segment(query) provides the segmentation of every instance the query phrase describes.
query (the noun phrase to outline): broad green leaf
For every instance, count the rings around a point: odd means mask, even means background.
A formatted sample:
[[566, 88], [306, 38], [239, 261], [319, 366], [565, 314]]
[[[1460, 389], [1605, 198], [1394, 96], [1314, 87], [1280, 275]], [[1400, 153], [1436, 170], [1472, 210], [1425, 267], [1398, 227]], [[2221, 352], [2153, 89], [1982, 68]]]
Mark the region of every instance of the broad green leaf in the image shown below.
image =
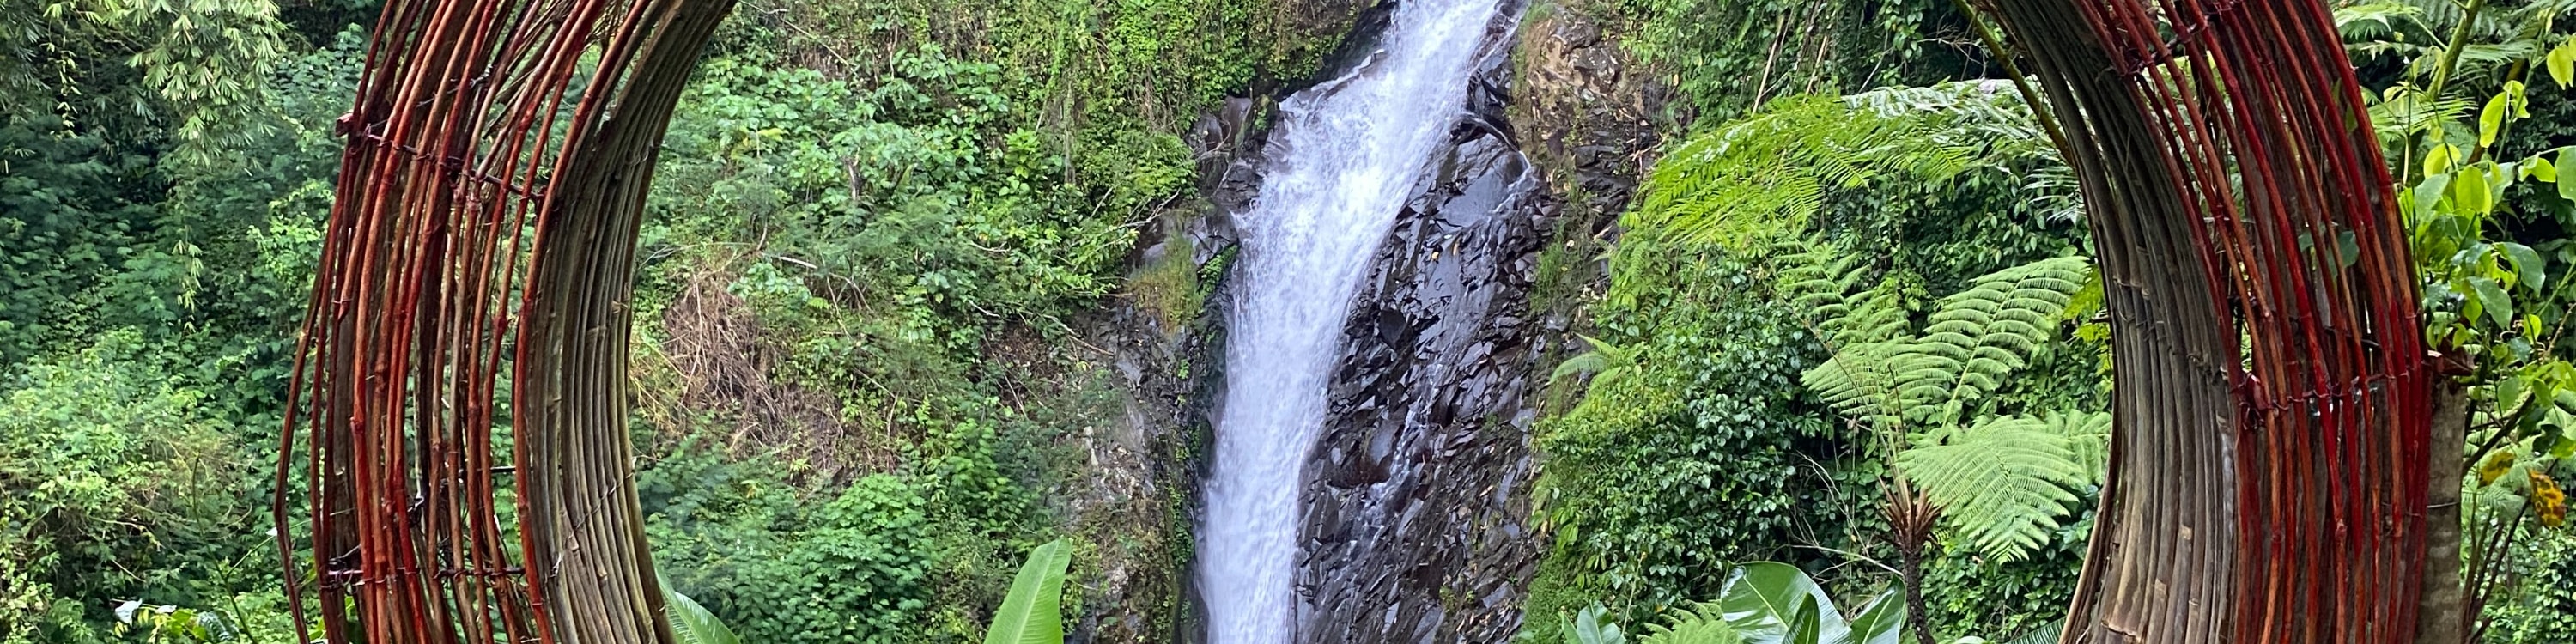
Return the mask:
[[1798, 567], [1778, 562], [1754, 562], [1738, 567], [1724, 586], [1718, 604], [1724, 620], [1742, 636], [1746, 644], [1793, 644], [1798, 641], [1801, 608], [1812, 606], [1814, 626], [1804, 634], [1819, 642], [1844, 642], [1849, 629], [1822, 589]]
[[1577, 613], [1575, 620], [1562, 626], [1562, 644], [1625, 644], [1625, 635], [1616, 624], [1605, 623], [1602, 619], [1607, 609], [1597, 602]]
[[2478, 119], [2478, 147], [2483, 148], [2492, 147], [2500, 133], [2504, 117], [2510, 112], [2510, 101], [2508, 95], [2500, 93], [2492, 97], [2481, 110]]
[[2546, 183], [2557, 183], [2557, 172], [2556, 165], [2545, 158], [2534, 157], [2524, 166], [2523, 177]]
[[996, 612], [983, 644], [1062, 644], [1064, 637], [1060, 605], [1066, 573], [1072, 557], [1070, 545], [1062, 538], [1034, 548], [1017, 575], [1002, 605]]
[[2484, 214], [2492, 208], [2492, 196], [2484, 169], [2479, 167], [2465, 167], [2453, 175], [2450, 192], [2453, 204], [2459, 212], [2471, 214]]
[[2576, 39], [2570, 39], [2553, 48], [2545, 56], [2545, 66], [2552, 79], [2563, 88], [2567, 88], [2576, 82]]
[[2529, 392], [2529, 380], [2519, 374], [2503, 378], [2496, 384], [2495, 399], [2500, 410], [2508, 410], [2519, 407], [2519, 403], [2522, 397]]
[[2495, 246], [2504, 251], [2505, 256], [2513, 265], [2518, 285], [2532, 291], [2541, 291], [2546, 280], [2545, 265], [2540, 255], [2530, 247], [2515, 242], [2499, 242]]
[[2484, 278], [2470, 278], [2468, 282], [2481, 308], [2488, 318], [2498, 327], [2507, 327], [2513, 314], [2511, 300], [2497, 281]]
[[2411, 191], [2414, 210], [2419, 216], [2433, 214], [2441, 199], [2447, 191], [2452, 178], [2446, 174], [2430, 174]]
[[[2556, 183], [2558, 192], [2562, 199], [2576, 200], [2576, 181], [2561, 181]], [[2558, 167], [2566, 167], [2571, 163], [2576, 163], [2576, 148], [2562, 148], [2554, 165]]]
[[1904, 602], [1895, 589], [1891, 588], [1872, 599], [1851, 618], [1848, 624], [1848, 635], [1842, 639], [1828, 642], [1824, 644], [1901, 644], [1903, 628], [1908, 619], [1908, 612]]
[[673, 629], [679, 644], [739, 644], [739, 638], [719, 619], [701, 605], [677, 590], [664, 579], [659, 579], [664, 595], [665, 618]]
[[2444, 144], [2433, 146], [2427, 153], [2422, 162], [2423, 174], [2429, 177], [2444, 174], [2449, 172], [2458, 153], [2454, 146]]
[[1801, 600], [1793, 623], [1790, 629], [1792, 644], [1820, 644], [1822, 626], [1820, 616], [1823, 606], [1828, 604], [1819, 596], [1810, 596]]

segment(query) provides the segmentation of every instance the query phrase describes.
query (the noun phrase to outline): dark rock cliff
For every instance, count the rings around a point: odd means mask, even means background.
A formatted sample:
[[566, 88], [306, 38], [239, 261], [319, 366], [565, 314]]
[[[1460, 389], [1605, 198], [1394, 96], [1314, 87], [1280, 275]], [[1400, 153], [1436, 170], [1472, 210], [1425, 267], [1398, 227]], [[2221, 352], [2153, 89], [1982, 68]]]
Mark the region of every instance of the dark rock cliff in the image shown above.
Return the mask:
[[1562, 357], [1574, 316], [1563, 293], [1598, 281], [1597, 251], [1630, 199], [1653, 138], [1654, 93], [1623, 52], [1581, 13], [1549, 5], [1534, 8], [1510, 49], [1485, 60], [1470, 96], [1470, 117], [1457, 127], [1384, 242], [1348, 323], [1325, 428], [1308, 466], [1303, 494], [1300, 641], [1322, 644], [1507, 641], [1520, 629], [1522, 596], [1546, 541], [1530, 522], [1528, 493], [1534, 472], [1530, 438], [1545, 384], [1545, 366]]
[[1523, 402], [1547, 334], [1530, 321], [1528, 295], [1555, 211], [1501, 116], [1510, 74], [1505, 51], [1486, 59], [1470, 94], [1471, 117], [1457, 125], [1385, 240], [1349, 320], [1322, 436], [1308, 467], [1303, 496], [1300, 641], [1320, 643], [1503, 641], [1518, 630], [1518, 597], [1540, 550], [1529, 529], [1525, 490], [1532, 471], [1527, 436], [1534, 416]]

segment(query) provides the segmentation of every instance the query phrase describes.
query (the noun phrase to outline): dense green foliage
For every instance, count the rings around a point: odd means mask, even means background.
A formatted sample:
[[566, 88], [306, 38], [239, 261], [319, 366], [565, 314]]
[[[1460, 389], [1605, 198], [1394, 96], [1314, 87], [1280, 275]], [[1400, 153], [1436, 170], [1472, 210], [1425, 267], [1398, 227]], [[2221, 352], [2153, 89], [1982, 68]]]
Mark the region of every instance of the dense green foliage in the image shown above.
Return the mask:
[[[1224, 260], [1197, 266], [1186, 248], [1149, 267], [1128, 266], [1139, 238], [1198, 216], [1199, 167], [1184, 132], [1228, 96], [1260, 96], [1314, 72], [1362, 3], [1288, 0], [746, 0], [720, 31], [675, 114], [649, 199], [634, 312], [638, 482], [659, 567], [696, 631], [756, 642], [991, 642], [1010, 623], [1043, 641], [1076, 618], [1124, 609], [1123, 641], [1158, 641], [1182, 626], [1187, 492], [1132, 484], [1143, 464], [1100, 461], [1134, 411], [1086, 331], [1111, 301], [1133, 302], [1171, 329], [1197, 323]], [[1555, 370], [1534, 495], [1547, 549], [1527, 598], [1527, 638], [1596, 644], [1779, 641], [1789, 630], [1864, 625], [1875, 643], [1902, 621], [1877, 485], [1904, 476], [1946, 512], [1924, 579], [1930, 625], [1942, 639], [2046, 632], [2072, 589], [2102, 471], [2107, 354], [2073, 181], [2017, 94], [1972, 49], [1956, 4], [1938, 1], [1564, 0], [1589, 7], [1670, 96], [1667, 145], [1616, 236], [1549, 251], [1551, 266], [1599, 260], [1607, 279], [1579, 310], [1583, 344]], [[304, 307], [342, 142], [333, 129], [353, 90], [371, 2], [0, 0], [0, 596], [0, 644], [290, 640], [268, 511], [288, 352]], [[2495, 571], [2489, 642], [2564, 642], [2576, 627], [2576, 537], [2563, 524], [2565, 483], [2576, 478], [2576, 348], [2555, 342], [2576, 306], [2576, 181], [2558, 181], [2576, 157], [2576, 53], [2562, 1], [2352, 2], [2339, 14], [2398, 174], [2436, 345], [2472, 364], [2471, 535], [2512, 535], [2473, 555]], [[1865, 607], [1845, 623], [1824, 586]]]
[[[1116, 559], [1138, 615], [1176, 616], [1180, 499], [1063, 494], [1088, 479], [1069, 440], [1126, 421], [1097, 357], [1046, 351], [1123, 290], [1124, 263], [1144, 223], [1195, 213], [1195, 165], [1178, 135], [1222, 97], [1270, 90], [1314, 70], [1355, 9], [1331, 3], [1129, 2], [746, 2], [726, 24], [674, 116], [643, 236], [646, 265], [636, 298], [640, 482], [659, 559], [670, 582], [750, 641], [966, 641], [981, 637], [1027, 547], [1069, 533], [1077, 579]], [[288, 348], [302, 312], [341, 143], [332, 126], [347, 104], [373, 4], [14, 3], [0, 13], [0, 96], [0, 399], [12, 401], [0, 423], [0, 498], [7, 498], [0, 568], [0, 641], [77, 644], [117, 640], [128, 629], [113, 609], [132, 599], [234, 625], [255, 642], [287, 639], [266, 505]], [[1185, 269], [1159, 292], [1161, 308], [1196, 310], [1201, 274]], [[1064, 599], [1072, 610], [1099, 599], [1077, 590]]]
[[1966, 63], [1961, 54], [1936, 43], [1936, 39], [1967, 39], [1964, 20], [1950, 2], [1918, 0], [1835, 0], [1824, 2], [1798, 2], [1782, 0], [1595, 0], [1629, 23], [1623, 44], [1645, 61], [1669, 71], [1669, 79], [1681, 100], [1678, 106], [1712, 122], [1730, 119], [1774, 99], [1811, 94], [1833, 95], [1883, 86], [1934, 81]]
[[2576, 348], [2558, 343], [2576, 303], [2568, 269], [2576, 260], [2576, 181], [2561, 181], [2560, 170], [2573, 160], [2565, 92], [2576, 83], [2576, 38], [2562, 21], [2572, 9], [2563, 3], [2502, 1], [2461, 5], [2389, 0], [2344, 6], [2335, 14], [2369, 91], [2371, 115], [2399, 184], [2399, 201], [2419, 276], [2428, 341], [2466, 375], [2443, 384], [2466, 393], [2469, 411], [2462, 509], [2464, 577], [2485, 611], [2472, 628], [2488, 641], [2545, 641], [2576, 637], [2566, 620], [2541, 616], [2567, 614], [2568, 602], [2551, 584], [2576, 562], [2568, 556], [2576, 535], [2565, 526], [2562, 482], [2576, 477], [2576, 388]]
[[[1799, 642], [1822, 644], [1899, 644], [1907, 610], [1892, 590], [1866, 598], [1847, 616], [1824, 589], [1798, 567], [1779, 562], [1749, 562], [1731, 570], [1717, 600], [1672, 608], [1658, 620], [1646, 622], [1639, 644], [1779, 644]], [[1628, 635], [1618, 624], [1606, 620], [1606, 610], [1597, 604], [1579, 612], [1561, 627], [1558, 641], [1564, 644], [1624, 644]]]
[[[239, 476], [258, 458], [261, 446], [240, 441], [241, 429], [210, 408], [204, 392], [178, 387], [132, 332], [115, 332], [79, 353], [29, 365], [0, 400], [0, 488], [12, 491], [0, 497], [0, 551], [11, 553], [0, 561], [0, 642], [99, 642], [108, 636], [102, 620], [112, 603], [94, 603], [110, 597], [147, 597], [157, 602], [203, 606], [274, 603], [275, 592], [254, 591], [273, 576], [268, 565], [275, 555], [259, 556], [266, 508], [246, 496]], [[197, 546], [183, 551], [164, 547], [173, 543]]]
[[[29, 92], [69, 97], [115, 96], [142, 111], [112, 110], [74, 100], [0, 118], [0, 286], [0, 400], [0, 471], [0, 497], [9, 498], [0, 551], [13, 553], [0, 582], [10, 608], [0, 611], [0, 641], [76, 644], [120, 640], [124, 631], [155, 632], [180, 612], [231, 625], [218, 631], [274, 642], [292, 637], [279, 592], [267, 507], [286, 350], [302, 308], [338, 152], [329, 128], [344, 106], [355, 67], [356, 37], [326, 31], [308, 36], [327, 46], [245, 63], [277, 74], [228, 80], [263, 89], [258, 106], [173, 104], [116, 70], [122, 59], [57, 58], [83, 69]], [[261, 137], [173, 139], [177, 115], [276, 125]], [[68, 27], [54, 43], [92, 54], [134, 44], [113, 34]], [[141, 612], [160, 621], [121, 619], [114, 608], [136, 600], [170, 610]], [[201, 163], [181, 150], [201, 150], [231, 160], [229, 165]]]
[[[1714, 572], [1751, 558], [1792, 561], [1864, 580], [1879, 576], [1836, 564], [1853, 556], [1887, 557], [1872, 489], [1898, 447], [1872, 417], [1949, 427], [1989, 415], [2101, 409], [2105, 401], [2096, 348], [2060, 333], [2061, 312], [2084, 279], [2081, 265], [2036, 264], [2054, 289], [1978, 291], [1982, 275], [2077, 250], [2082, 234], [2063, 216], [2071, 185], [2015, 98], [1978, 83], [1832, 97], [1787, 99], [1676, 146], [1682, 159], [1659, 167], [1611, 254], [1608, 292], [1588, 310], [1603, 354], [1616, 350], [1618, 377], [1594, 377], [1581, 403], [1542, 424], [1543, 515], [1558, 537], [1533, 591], [1534, 629], [1596, 597], [1632, 618], [1715, 594]], [[1904, 348], [1961, 341], [1944, 361], [1950, 383], [1977, 373], [1975, 391], [1923, 381], [1908, 397], [1868, 396], [1827, 386], [1851, 349], [1923, 360], [1945, 353]], [[1930, 596], [2039, 593], [2061, 603], [2072, 580], [2033, 565], [2026, 574], [1946, 576]], [[2024, 625], [2024, 613], [1997, 615], [1982, 606], [1935, 605], [1934, 625], [1951, 636]], [[2083, 534], [2044, 525], [2016, 529], [2020, 545], [2068, 566]], [[2091, 476], [2057, 476], [2034, 470], [2057, 513], [2080, 508], [2091, 493]], [[1975, 568], [1969, 536], [1933, 569]], [[1995, 314], [2039, 292], [2047, 294], [2030, 316]], [[1995, 369], [1966, 369], [1989, 339], [2009, 360], [1983, 355]], [[1983, 328], [1999, 316], [2021, 334]], [[1970, 311], [1980, 320], [1973, 334], [1958, 332]], [[1754, 197], [1720, 199], [1689, 196], [1690, 191]], [[1928, 445], [1950, 442], [1925, 430]]]

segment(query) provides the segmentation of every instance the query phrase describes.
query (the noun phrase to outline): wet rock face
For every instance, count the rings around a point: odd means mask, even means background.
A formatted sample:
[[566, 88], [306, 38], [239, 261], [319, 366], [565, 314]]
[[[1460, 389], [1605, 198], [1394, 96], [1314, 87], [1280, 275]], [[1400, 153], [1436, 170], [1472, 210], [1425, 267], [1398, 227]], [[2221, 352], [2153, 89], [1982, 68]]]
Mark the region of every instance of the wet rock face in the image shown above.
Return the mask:
[[1536, 385], [1535, 364], [1548, 334], [1531, 321], [1528, 293], [1557, 208], [1501, 119], [1509, 70], [1502, 55], [1487, 60], [1470, 101], [1476, 116], [1458, 126], [1383, 244], [1349, 321], [1323, 433], [1308, 464], [1302, 497], [1299, 641], [1319, 644], [1507, 641], [1519, 628], [1521, 597], [1543, 542], [1530, 532], [1526, 489], [1533, 472], [1527, 435], [1536, 415], [1524, 402]]
[[1509, 119], [1525, 135], [1521, 149], [1533, 159], [1552, 192], [1565, 198], [1577, 216], [1605, 227], [1627, 206], [1657, 140], [1654, 120], [1669, 97], [1669, 89], [1651, 81], [1618, 43], [1587, 15], [1597, 3], [1577, 1], [1560, 4], [1525, 24], [1518, 35], [1520, 97], [1506, 108]]

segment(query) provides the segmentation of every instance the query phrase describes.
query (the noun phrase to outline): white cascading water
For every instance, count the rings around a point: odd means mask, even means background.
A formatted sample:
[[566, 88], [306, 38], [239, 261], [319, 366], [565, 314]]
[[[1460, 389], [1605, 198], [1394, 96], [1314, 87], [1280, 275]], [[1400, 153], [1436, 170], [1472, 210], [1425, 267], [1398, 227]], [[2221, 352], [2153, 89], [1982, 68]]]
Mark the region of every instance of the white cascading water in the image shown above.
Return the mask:
[[1292, 96], [1281, 104], [1279, 124], [1270, 137], [1264, 183], [1239, 224], [1244, 233], [1228, 332], [1227, 379], [1200, 539], [1199, 583], [1208, 612], [1210, 644], [1287, 644], [1294, 635], [1292, 590], [1301, 468], [1319, 432], [1342, 325], [1358, 282], [1427, 162], [1464, 111], [1465, 94], [1478, 53], [1495, 18], [1498, 0], [1404, 0], [1396, 9], [1378, 51], [1351, 73]]

